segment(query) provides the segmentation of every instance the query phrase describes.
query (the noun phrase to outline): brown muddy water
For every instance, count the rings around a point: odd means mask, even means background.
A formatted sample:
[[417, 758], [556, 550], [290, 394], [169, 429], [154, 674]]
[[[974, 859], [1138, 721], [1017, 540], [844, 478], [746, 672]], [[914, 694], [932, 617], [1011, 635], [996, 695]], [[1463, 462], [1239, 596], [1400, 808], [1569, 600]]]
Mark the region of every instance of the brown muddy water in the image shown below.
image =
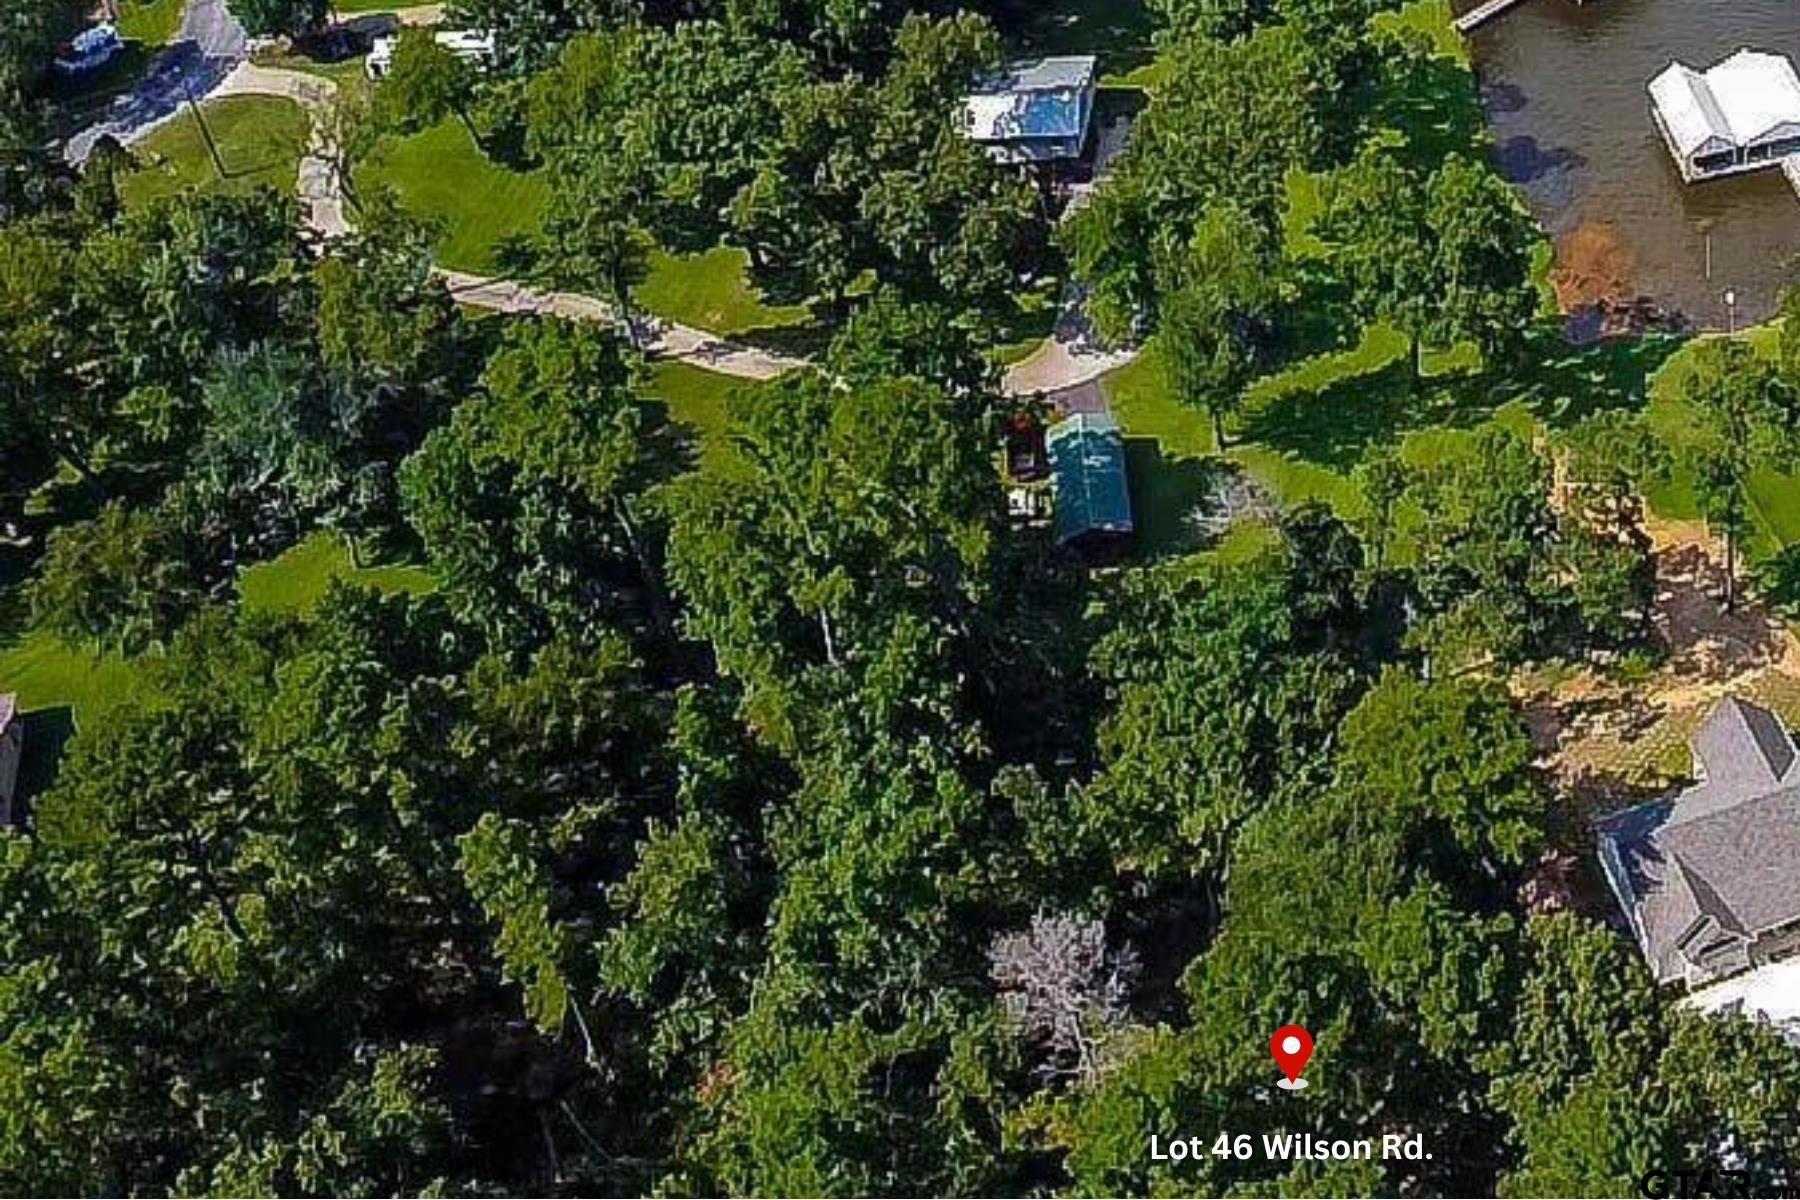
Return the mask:
[[[1778, 290], [1800, 250], [1800, 199], [1778, 170], [1691, 185], [1683, 183], [1651, 121], [1646, 85], [1673, 58], [1703, 70], [1743, 46], [1800, 57], [1800, 0], [1540, 0], [1526, 0], [1473, 34], [1470, 40], [1502, 170], [1523, 192], [1558, 247], [1559, 291], [1567, 305], [1607, 294], [1613, 301], [1644, 298], [1700, 327], [1722, 327], [1727, 317], [1722, 294], [1735, 290], [1739, 324], [1770, 316]], [[1473, 0], [1453, 0], [1459, 12], [1473, 6]]]

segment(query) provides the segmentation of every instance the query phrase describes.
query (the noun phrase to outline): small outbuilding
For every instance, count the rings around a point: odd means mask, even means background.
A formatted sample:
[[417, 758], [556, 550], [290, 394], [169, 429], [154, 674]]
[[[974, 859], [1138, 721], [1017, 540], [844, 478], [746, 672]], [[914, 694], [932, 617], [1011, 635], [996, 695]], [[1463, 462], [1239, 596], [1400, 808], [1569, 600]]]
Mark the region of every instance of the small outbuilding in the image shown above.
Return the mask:
[[1079, 412], [1053, 426], [1046, 437], [1055, 501], [1055, 527], [1058, 543], [1085, 551], [1101, 550], [1128, 538], [1134, 527], [1129, 493], [1124, 440], [1111, 413]]
[[15, 694], [0, 694], [0, 826], [13, 824], [14, 806], [20, 764], [23, 752], [23, 719], [19, 712], [17, 698]]
[[1097, 60], [1092, 56], [1066, 56], [1017, 61], [1002, 72], [981, 82], [964, 102], [963, 131], [998, 162], [1012, 164], [1047, 163], [1079, 159], [1084, 152], [1092, 122], [1096, 90]]
[[1702, 73], [1679, 62], [1672, 63], [1648, 84], [1653, 118], [1684, 179], [1689, 183], [1779, 165], [1784, 159], [1800, 153], [1800, 77], [1786, 55], [1743, 49]]

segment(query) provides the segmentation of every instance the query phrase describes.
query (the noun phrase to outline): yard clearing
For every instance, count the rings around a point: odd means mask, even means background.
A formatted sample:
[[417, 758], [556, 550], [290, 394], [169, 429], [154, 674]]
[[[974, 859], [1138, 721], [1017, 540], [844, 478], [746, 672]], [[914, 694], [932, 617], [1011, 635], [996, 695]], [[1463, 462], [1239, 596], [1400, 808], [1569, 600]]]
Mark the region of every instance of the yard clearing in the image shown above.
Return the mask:
[[436, 580], [424, 567], [402, 564], [355, 565], [343, 537], [322, 529], [273, 560], [246, 568], [237, 580], [241, 604], [249, 611], [301, 615], [311, 614], [336, 580], [372, 588], [384, 594], [425, 595], [436, 588]]
[[191, 113], [185, 113], [152, 132], [130, 148], [140, 167], [121, 179], [121, 197], [128, 206], [144, 205], [155, 199], [190, 191], [243, 194], [265, 186], [290, 197], [295, 194], [298, 166], [310, 129], [307, 115], [292, 101], [264, 96], [231, 96], [208, 101], [202, 108], [227, 173], [220, 179], [199, 127]]
[[1667, 657], [1646, 674], [1617, 678], [1589, 669], [1528, 674], [1513, 681], [1535, 744], [1566, 801], [1562, 811], [1563, 837], [1577, 851], [1589, 845], [1591, 823], [1596, 817], [1651, 798], [1690, 777], [1688, 740], [1719, 701], [1735, 695], [1768, 707], [1791, 726], [1800, 723], [1800, 639], [1782, 616], [1759, 598], [1742, 595], [1736, 612], [1723, 610], [1723, 549], [1696, 523], [1653, 519], [1649, 527], [1656, 544], [1657, 588], [1652, 620]]
[[71, 645], [51, 634], [33, 631], [0, 649], [0, 691], [17, 693], [22, 711], [28, 712], [65, 707], [72, 709], [78, 722], [89, 720], [134, 695], [140, 683], [138, 669], [124, 658], [110, 654], [97, 654]]
[[180, 27], [185, 0], [121, 0], [116, 24], [121, 38], [137, 41], [150, 48], [160, 47], [172, 41]]
[[439, 225], [438, 255], [441, 264], [452, 269], [484, 274], [501, 273], [506, 245], [537, 235], [550, 190], [539, 174], [507, 170], [486, 158], [460, 119], [450, 117], [414, 136], [384, 140], [375, 157], [358, 170], [359, 184], [391, 186], [405, 209], [414, 215]]

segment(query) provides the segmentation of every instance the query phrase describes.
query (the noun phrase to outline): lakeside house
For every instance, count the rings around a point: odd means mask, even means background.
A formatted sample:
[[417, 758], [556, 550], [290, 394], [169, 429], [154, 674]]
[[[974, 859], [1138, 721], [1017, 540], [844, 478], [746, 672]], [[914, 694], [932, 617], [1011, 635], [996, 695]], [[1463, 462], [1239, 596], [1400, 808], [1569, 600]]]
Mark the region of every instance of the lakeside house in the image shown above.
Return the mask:
[[965, 100], [962, 123], [965, 134], [983, 147], [995, 161], [1007, 164], [1055, 163], [1080, 159], [1087, 148], [1093, 116], [1098, 62], [1094, 56], [1061, 56], [1020, 61], [980, 83]]
[[1672, 63], [1648, 84], [1653, 118], [1684, 180], [1690, 183], [1780, 165], [1783, 159], [1800, 153], [1800, 76], [1787, 56], [1744, 48], [1702, 73], [1679, 62]]
[[[437, 45], [483, 71], [492, 69], [496, 61], [496, 43], [493, 35], [470, 31], [445, 30], [434, 33], [433, 38]], [[378, 81], [386, 77], [390, 69], [399, 38], [398, 34], [386, 34], [375, 38], [365, 64], [365, 70], [369, 78]]]
[[1769, 710], [1732, 696], [1720, 704], [1690, 740], [1696, 784], [1677, 795], [1612, 814], [1595, 824], [1601, 866], [1657, 982], [1700, 989], [1740, 975], [1735, 991], [1754, 995], [1761, 972], [1792, 970], [1793, 962], [1778, 962], [1800, 947], [1800, 757], [1787, 727]]
[[1052, 427], [1045, 438], [1055, 499], [1055, 530], [1058, 543], [1086, 553], [1103, 553], [1127, 539], [1134, 529], [1129, 495], [1124, 440], [1115, 420], [1109, 412], [1077, 412]]
[[0, 694], [0, 826], [11, 825], [14, 819], [13, 805], [15, 799], [20, 764], [23, 752], [23, 720], [18, 708], [17, 696], [13, 694]]

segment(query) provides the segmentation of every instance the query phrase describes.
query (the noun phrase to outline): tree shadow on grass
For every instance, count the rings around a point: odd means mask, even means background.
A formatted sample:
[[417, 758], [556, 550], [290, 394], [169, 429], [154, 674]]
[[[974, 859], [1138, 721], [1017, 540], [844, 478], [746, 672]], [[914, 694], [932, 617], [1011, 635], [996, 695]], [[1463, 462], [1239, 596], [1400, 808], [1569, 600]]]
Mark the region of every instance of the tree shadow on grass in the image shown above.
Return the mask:
[[1538, 419], [1555, 429], [1564, 429], [1598, 413], [1618, 409], [1640, 409], [1646, 404], [1650, 379], [1688, 340], [1678, 335], [1661, 334], [1603, 340], [1579, 346], [1569, 343], [1560, 330], [1545, 326], [1534, 330], [1527, 338], [1515, 367], [1502, 367], [1493, 372], [1496, 396], [1502, 401], [1522, 401]]
[[1369, 372], [1340, 378], [1320, 389], [1296, 389], [1285, 393], [1247, 416], [1242, 427], [1246, 438], [1321, 466], [1346, 472], [1362, 459], [1370, 446], [1394, 441], [1402, 432], [1440, 415], [1429, 394], [1412, 392], [1409, 363], [1403, 357]]
[[255, 177], [276, 170], [286, 171], [290, 169], [293, 159], [280, 153], [248, 165], [231, 163], [227, 161], [222, 178], [226, 181]]
[[1186, 553], [1203, 548], [1207, 539], [1187, 518], [1201, 505], [1218, 476], [1232, 469], [1214, 460], [1194, 458], [1169, 458], [1154, 437], [1129, 437], [1125, 439], [1127, 476], [1134, 523], [1133, 542], [1137, 558], [1146, 559]]
[[35, 710], [22, 715], [23, 745], [14, 804], [14, 820], [18, 820], [23, 812], [27, 812], [35, 800], [55, 783], [67, 744], [75, 730], [72, 709], [66, 706]]
[[1428, 376], [1415, 392], [1405, 353], [1371, 370], [1342, 376], [1318, 388], [1294, 387], [1246, 415], [1241, 426], [1247, 438], [1311, 463], [1341, 471], [1352, 469], [1374, 445], [1393, 443], [1409, 431], [1428, 426], [1471, 427], [1491, 417], [1503, 404], [1520, 403], [1552, 429], [1565, 429], [1594, 414], [1618, 408], [1639, 409], [1645, 404], [1650, 380], [1686, 340], [1672, 335], [1611, 339], [1582, 346], [1569, 344], [1557, 325], [1545, 323], [1533, 329], [1513, 362]]
[[696, 469], [705, 451], [706, 432], [674, 416], [666, 402], [655, 398], [642, 398], [638, 407], [643, 419], [644, 439], [654, 474], [660, 482], [672, 479]]
[[723, 340], [795, 359], [817, 357], [828, 348], [837, 330], [827, 322], [815, 318], [793, 324], [760, 326], [721, 336]]

